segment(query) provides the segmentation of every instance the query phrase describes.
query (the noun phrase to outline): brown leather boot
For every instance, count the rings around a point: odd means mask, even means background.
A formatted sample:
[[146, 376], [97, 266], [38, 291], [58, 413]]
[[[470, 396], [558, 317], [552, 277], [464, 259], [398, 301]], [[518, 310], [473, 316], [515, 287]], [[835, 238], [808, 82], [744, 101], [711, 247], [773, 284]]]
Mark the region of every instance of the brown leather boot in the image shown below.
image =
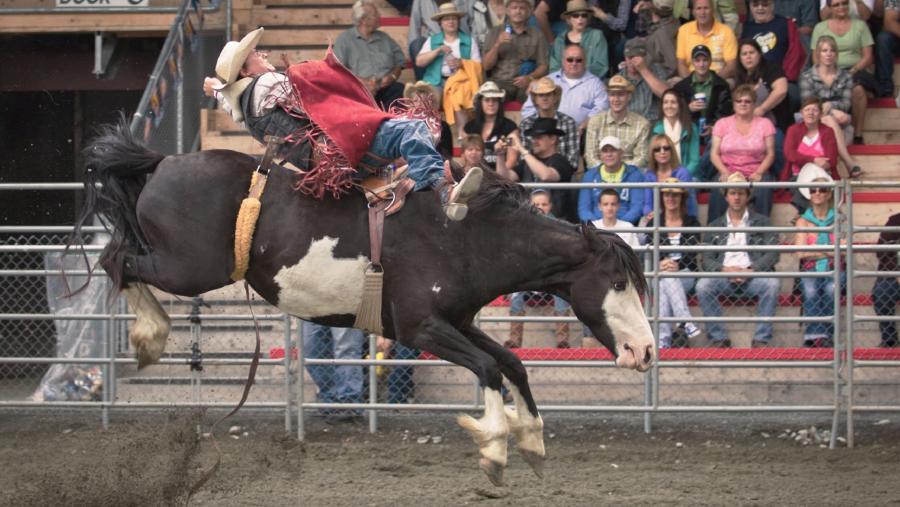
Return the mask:
[[477, 193], [480, 187], [483, 175], [482, 169], [476, 167], [469, 170], [459, 183], [451, 187], [442, 190], [442, 196], [445, 213], [450, 220], [456, 221], [460, 221], [464, 219], [468, 210], [467, 202]]
[[[511, 349], [514, 348], [518, 348], [522, 347], [524, 324], [523, 322], [511, 322], [510, 327], [509, 338], [504, 342], [504, 346]], [[518, 313], [511, 313], [510, 316], [525, 316], [524, 312], [520, 312]]]

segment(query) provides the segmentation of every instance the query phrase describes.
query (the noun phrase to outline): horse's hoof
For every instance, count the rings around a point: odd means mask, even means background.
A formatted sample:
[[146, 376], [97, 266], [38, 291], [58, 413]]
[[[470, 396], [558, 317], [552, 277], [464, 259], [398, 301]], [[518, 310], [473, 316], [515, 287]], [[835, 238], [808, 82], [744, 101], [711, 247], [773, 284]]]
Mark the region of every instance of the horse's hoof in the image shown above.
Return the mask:
[[159, 357], [151, 357], [151, 355], [139, 350], [136, 355], [138, 362], [138, 370], [142, 369], [158, 362]]
[[500, 487], [504, 485], [503, 477], [504, 473], [505, 465], [487, 458], [481, 458], [479, 463], [481, 468], [486, 474], [488, 478], [494, 486]]
[[520, 453], [525, 461], [529, 464], [535, 474], [538, 478], [543, 479], [544, 475], [544, 470], [545, 456], [539, 454], [532, 451], [524, 450], [520, 449]]

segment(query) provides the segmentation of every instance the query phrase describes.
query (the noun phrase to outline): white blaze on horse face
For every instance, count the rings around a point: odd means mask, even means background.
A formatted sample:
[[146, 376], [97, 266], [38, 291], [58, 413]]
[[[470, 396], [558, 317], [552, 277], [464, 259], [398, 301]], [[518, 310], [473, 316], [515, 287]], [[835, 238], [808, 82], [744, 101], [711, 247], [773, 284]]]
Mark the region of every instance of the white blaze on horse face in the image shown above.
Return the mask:
[[313, 240], [307, 253], [296, 265], [283, 267], [274, 278], [280, 289], [278, 296], [278, 307], [287, 313], [306, 319], [331, 315], [356, 314], [362, 298], [365, 270], [369, 263], [368, 259], [361, 255], [354, 259], [336, 259], [332, 253], [340, 240], [326, 236], [318, 240]]
[[611, 286], [607, 293], [603, 305], [607, 323], [615, 337], [617, 353], [616, 365], [623, 368], [631, 368], [640, 371], [647, 371], [652, 363], [655, 353], [654, 338], [639, 296], [632, 283], [629, 281], [624, 291], [615, 291]]

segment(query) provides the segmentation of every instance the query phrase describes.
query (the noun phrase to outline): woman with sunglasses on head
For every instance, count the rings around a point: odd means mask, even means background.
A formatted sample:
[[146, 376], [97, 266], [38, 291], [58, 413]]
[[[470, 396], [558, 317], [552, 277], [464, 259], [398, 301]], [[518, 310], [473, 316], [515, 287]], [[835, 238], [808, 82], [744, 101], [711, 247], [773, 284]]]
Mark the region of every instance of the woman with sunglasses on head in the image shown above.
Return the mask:
[[[691, 321], [692, 317], [688, 306], [687, 295], [696, 282], [696, 278], [669, 278], [661, 277], [659, 281], [659, 317], [678, 317], [684, 320], [679, 327], [683, 327], [684, 333], [688, 338], [693, 338], [701, 334], [701, 330]], [[662, 208], [659, 223], [661, 227], [679, 228], [700, 227], [697, 217], [689, 211], [689, 197], [685, 189], [677, 186], [679, 179], [670, 177], [659, 181], [674, 185], [660, 189], [661, 204]], [[685, 252], [673, 251], [663, 253], [660, 257], [659, 272], [690, 272], [698, 270], [697, 252]], [[661, 235], [660, 246], [695, 246], [700, 244], [700, 234], [695, 232], [669, 232]], [[672, 323], [660, 322], [659, 348], [686, 347], [687, 343], [672, 343]]]
[[549, 68], [550, 72], [560, 71], [565, 47], [572, 45], [578, 45], [582, 47], [587, 60], [586, 67], [589, 72], [602, 79], [608, 74], [608, 50], [606, 38], [601, 30], [589, 27], [592, 16], [592, 9], [586, 0], [572, 0], [567, 3], [567, 10], [561, 14], [569, 26], [569, 30], [556, 38], [551, 50]]
[[484, 161], [492, 170], [496, 169], [497, 150], [507, 150], [507, 162], [512, 168], [518, 160], [518, 151], [514, 149], [504, 140], [510, 135], [519, 132], [518, 126], [511, 120], [505, 117], [503, 108], [505, 91], [501, 89], [492, 81], [487, 81], [480, 88], [474, 99], [474, 118], [466, 123], [463, 130], [467, 134], [476, 134], [482, 137], [484, 144]]
[[[875, 95], [879, 88], [875, 76], [866, 69], [874, 63], [874, 40], [868, 27], [864, 21], [850, 18], [849, 0], [827, 0], [832, 13], [830, 18], [817, 24], [812, 34], [811, 47], [818, 48], [818, 38], [827, 35], [835, 39], [837, 50], [837, 66], [848, 71], [852, 78], [853, 85], [851, 95], [852, 122], [854, 129], [853, 144], [863, 144], [862, 133], [868, 98]], [[818, 65], [817, 54], [813, 54], [813, 63]]]
[[684, 98], [674, 89], [667, 89], [661, 97], [661, 116], [653, 128], [652, 134], [664, 134], [674, 142], [675, 152], [683, 167], [687, 169], [692, 178], [699, 179], [697, 174], [700, 157], [700, 137], [699, 130], [692, 120], [691, 113]]
[[[671, 139], [666, 134], [657, 134], [652, 137], [649, 144], [650, 159], [648, 168], [645, 174], [645, 182], [669, 181], [692, 182], [693, 178], [687, 169], [681, 165], [675, 146]], [[643, 206], [643, 215], [647, 220], [652, 219], [654, 209], [653, 188], [646, 188]], [[695, 189], [690, 189], [684, 197], [688, 214], [696, 217], [698, 213], [698, 208]]]
[[[835, 291], [833, 276], [826, 277], [804, 277], [800, 278], [803, 295], [803, 314], [808, 317], [820, 317], [833, 315]], [[798, 228], [829, 227], [833, 226], [835, 218], [835, 211], [833, 203], [833, 190], [829, 187], [806, 187], [799, 190], [810, 201], [810, 206], [795, 223]], [[833, 250], [828, 251], [798, 252], [801, 272], [822, 272], [834, 270]], [[826, 322], [813, 322], [807, 324], [804, 334], [804, 347], [831, 347], [833, 342], [833, 324]], [[833, 245], [835, 239], [832, 232], [801, 232], [796, 233], [795, 246], [820, 245]], [[830, 183], [834, 181], [824, 170], [810, 163], [803, 168], [798, 181]], [[841, 284], [845, 283], [843, 269]]]
[[[823, 35], [818, 40], [815, 47], [814, 59], [819, 62], [802, 73], [800, 79], [801, 98], [804, 103], [808, 99], [815, 98], [819, 100], [821, 105], [821, 123], [833, 130], [839, 156], [849, 170], [849, 177], [856, 178], [861, 176], [862, 171], [847, 150], [844, 131], [851, 122], [850, 116], [853, 79], [847, 70], [837, 66], [838, 46], [834, 38], [828, 35]], [[865, 116], [865, 108], [857, 113]]]
[[[734, 110], [734, 115], [723, 118], [716, 122], [713, 130], [710, 160], [719, 173], [719, 181], [726, 182], [732, 173], [741, 173], [749, 182], [773, 181], [769, 171], [775, 160], [775, 128], [771, 121], [764, 117], [756, 116], [754, 112], [757, 101], [755, 86], [744, 84], [736, 87], [732, 94]], [[772, 206], [772, 197], [773, 189], [769, 187], [754, 188], [754, 210], [763, 215], [769, 216]], [[712, 222], [726, 211], [727, 205], [721, 192], [710, 192], [708, 222]]]

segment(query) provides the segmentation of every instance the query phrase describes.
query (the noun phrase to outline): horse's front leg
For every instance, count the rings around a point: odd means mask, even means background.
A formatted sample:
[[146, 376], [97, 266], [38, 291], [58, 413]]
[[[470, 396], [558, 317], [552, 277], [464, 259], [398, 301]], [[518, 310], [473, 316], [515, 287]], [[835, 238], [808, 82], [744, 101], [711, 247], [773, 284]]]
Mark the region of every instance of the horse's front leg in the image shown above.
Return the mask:
[[485, 411], [482, 418], [476, 419], [466, 414], [460, 414], [457, 418], [458, 424], [469, 432], [475, 443], [479, 445], [481, 457], [479, 465], [494, 485], [503, 486], [503, 475], [507, 462], [507, 452], [508, 436], [510, 431], [508, 419], [505, 414], [502, 398], [499, 388], [485, 387], [484, 392]]
[[519, 451], [537, 476], [542, 478], [545, 458], [545, 450], [543, 438], [543, 421], [539, 414], [528, 384], [527, 371], [519, 358], [512, 352], [495, 341], [475, 326], [472, 326], [463, 333], [477, 346], [494, 357], [502, 374], [512, 383], [510, 390], [514, 399], [515, 409], [505, 407], [505, 412], [510, 431], [517, 441]]
[[411, 344], [416, 347], [430, 352], [441, 358], [471, 370], [477, 376], [484, 391], [485, 410], [483, 418], [476, 419], [468, 415], [459, 415], [457, 421], [472, 437], [479, 446], [481, 458], [479, 464], [492, 483], [497, 486], [503, 485], [503, 476], [507, 461], [507, 446], [509, 431], [508, 419], [505, 415], [501, 392], [502, 376], [496, 360], [492, 356], [473, 344], [467, 337], [447, 322], [436, 316], [431, 316], [413, 333]]
[[529, 409], [527, 400], [513, 382], [510, 388], [514, 400], [515, 410], [509, 407], [505, 408], [510, 430], [517, 442], [518, 448], [522, 456], [538, 477], [543, 478], [543, 472], [546, 453], [543, 438], [543, 421], [537, 410], [533, 412]]

